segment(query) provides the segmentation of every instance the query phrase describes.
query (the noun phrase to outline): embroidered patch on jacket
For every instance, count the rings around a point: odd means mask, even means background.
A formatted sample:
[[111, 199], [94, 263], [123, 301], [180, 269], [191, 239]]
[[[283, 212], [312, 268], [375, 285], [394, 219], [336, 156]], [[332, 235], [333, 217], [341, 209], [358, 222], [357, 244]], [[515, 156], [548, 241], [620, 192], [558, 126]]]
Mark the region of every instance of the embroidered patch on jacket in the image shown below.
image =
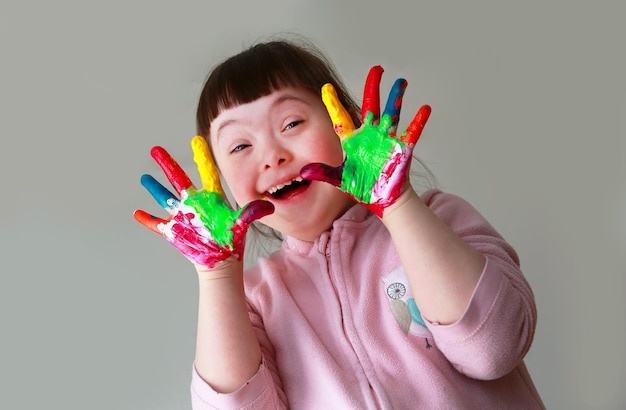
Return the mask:
[[390, 305], [392, 313], [405, 334], [411, 333], [420, 336], [429, 336], [431, 335], [427, 328], [410, 290], [407, 277], [403, 268], [398, 268], [382, 278], [385, 289]]

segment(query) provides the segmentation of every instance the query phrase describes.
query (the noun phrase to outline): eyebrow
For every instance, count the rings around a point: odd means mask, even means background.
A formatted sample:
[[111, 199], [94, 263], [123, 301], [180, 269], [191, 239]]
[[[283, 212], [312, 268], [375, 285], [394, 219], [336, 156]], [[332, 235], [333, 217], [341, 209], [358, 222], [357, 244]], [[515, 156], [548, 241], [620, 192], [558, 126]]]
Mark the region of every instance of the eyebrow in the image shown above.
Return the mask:
[[[308, 106], [311, 105], [303, 99], [293, 95], [289, 94], [284, 94], [277, 98], [271, 103], [270, 108], [271, 109], [287, 101], [294, 101], [302, 103]], [[230, 119], [221, 124], [216, 131], [216, 137], [219, 141], [221, 134], [221, 130], [231, 125], [240, 122], [235, 119]]]
[[221, 124], [216, 131], [216, 138], [218, 141], [221, 135], [221, 130], [231, 125], [232, 124], [237, 123], [237, 120], [233, 120], [228, 120]]

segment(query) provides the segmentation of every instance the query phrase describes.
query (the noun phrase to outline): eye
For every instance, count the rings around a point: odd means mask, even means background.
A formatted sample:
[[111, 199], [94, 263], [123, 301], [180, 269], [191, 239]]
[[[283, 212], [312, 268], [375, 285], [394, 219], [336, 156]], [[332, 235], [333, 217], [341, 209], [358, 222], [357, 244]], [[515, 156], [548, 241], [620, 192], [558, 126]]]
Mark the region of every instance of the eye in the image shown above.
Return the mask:
[[297, 120], [295, 121], [290, 122], [285, 126], [284, 131], [286, 131], [295, 128], [295, 127], [303, 122], [303, 120]]
[[229, 152], [234, 153], [239, 152], [244, 150], [245, 149], [251, 145], [248, 144], [240, 144], [236, 146]]

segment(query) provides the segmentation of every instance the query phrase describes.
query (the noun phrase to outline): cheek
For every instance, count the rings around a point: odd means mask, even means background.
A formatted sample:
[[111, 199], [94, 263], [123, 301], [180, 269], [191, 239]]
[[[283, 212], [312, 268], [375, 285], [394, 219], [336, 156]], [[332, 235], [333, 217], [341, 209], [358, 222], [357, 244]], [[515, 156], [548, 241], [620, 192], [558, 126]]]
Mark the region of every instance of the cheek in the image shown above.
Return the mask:
[[256, 199], [256, 193], [248, 181], [251, 179], [249, 178], [242, 177], [243, 173], [239, 173], [238, 176], [228, 179], [231, 181], [228, 185], [228, 188], [231, 194], [235, 201], [240, 207], [248, 203], [253, 199]]
[[343, 152], [340, 140], [334, 135], [330, 138], [326, 139], [323, 144], [317, 144], [316, 149], [321, 157], [325, 158], [325, 162], [333, 166], [339, 166], [343, 161]]
[[336, 134], [331, 120], [324, 107], [325, 125], [324, 127], [325, 131], [318, 144], [325, 152], [325, 154], [329, 160], [330, 165], [338, 166], [343, 163], [344, 155], [340, 138]]
[[251, 178], [245, 178], [246, 172], [243, 168], [234, 169], [228, 168], [229, 169], [223, 168], [221, 171], [221, 182], [225, 193], [235, 200], [236, 203], [240, 205], [250, 203], [250, 182]]
[[332, 166], [338, 166], [342, 164], [343, 160], [343, 151], [340, 139], [334, 132], [332, 128], [328, 129], [324, 127], [323, 129], [318, 129], [318, 132], [314, 133], [314, 137], [308, 140], [306, 145], [301, 152], [308, 154], [312, 162], [322, 162]]

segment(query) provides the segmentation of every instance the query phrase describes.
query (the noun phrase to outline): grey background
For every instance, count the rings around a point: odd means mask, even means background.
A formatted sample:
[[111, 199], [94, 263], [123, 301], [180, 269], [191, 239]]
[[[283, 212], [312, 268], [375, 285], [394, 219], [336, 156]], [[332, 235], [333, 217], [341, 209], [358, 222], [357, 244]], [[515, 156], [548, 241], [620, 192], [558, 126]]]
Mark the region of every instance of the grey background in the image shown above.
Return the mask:
[[197, 293], [195, 271], [170, 245], [132, 220], [133, 209], [160, 211], [138, 181], [143, 172], [163, 177], [148, 154], [152, 145], [164, 145], [196, 178], [189, 142], [195, 131], [194, 114], [199, 90], [211, 66], [260, 38], [281, 31], [301, 33], [318, 43], [331, 56], [358, 98], [369, 66], [379, 63], [386, 68], [383, 91], [400, 75], [410, 80], [403, 113], [406, 121], [423, 102], [434, 110], [416, 153], [434, 170], [443, 189], [461, 195], [474, 204], [519, 251], [525, 273], [535, 290], [539, 312], [538, 330], [527, 363], [549, 409], [617, 409], [626, 407], [625, 373], [626, 173], [626, 103], [625, 6], [620, 2], [541, 1], [497, 2], [282, 0], [250, 1], [14, 1], [0, 2], [0, 174], [3, 188], [0, 204], [0, 409], [187, 409], [194, 347]]

